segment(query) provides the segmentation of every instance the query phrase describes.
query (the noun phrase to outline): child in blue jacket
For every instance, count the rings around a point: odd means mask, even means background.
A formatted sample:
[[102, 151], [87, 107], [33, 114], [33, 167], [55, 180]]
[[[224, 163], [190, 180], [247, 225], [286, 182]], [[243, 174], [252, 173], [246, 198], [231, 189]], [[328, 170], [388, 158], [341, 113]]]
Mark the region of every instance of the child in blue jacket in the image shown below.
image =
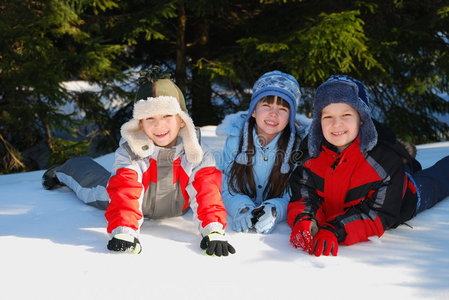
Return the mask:
[[253, 228], [259, 233], [271, 233], [276, 224], [286, 219], [286, 211], [290, 196], [288, 185], [288, 178], [294, 164], [292, 158], [299, 141], [299, 134], [304, 131], [295, 123], [296, 110], [301, 96], [299, 84], [293, 76], [279, 71], [274, 71], [263, 74], [254, 84], [252, 96], [248, 111], [244, 113], [238, 113], [227, 117], [217, 128], [217, 135], [228, 135], [219, 167], [223, 173], [222, 195], [228, 214], [232, 219], [231, 226], [235, 232], [247, 232]]

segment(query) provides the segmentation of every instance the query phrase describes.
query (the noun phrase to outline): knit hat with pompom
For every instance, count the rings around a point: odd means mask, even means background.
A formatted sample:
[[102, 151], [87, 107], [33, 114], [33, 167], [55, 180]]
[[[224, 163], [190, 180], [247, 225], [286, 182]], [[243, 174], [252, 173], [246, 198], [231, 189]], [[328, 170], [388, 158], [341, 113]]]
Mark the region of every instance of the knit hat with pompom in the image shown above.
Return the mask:
[[263, 98], [267, 96], [277, 96], [285, 100], [289, 105], [290, 114], [289, 118], [290, 134], [289, 140], [280, 170], [282, 174], [288, 173], [290, 169], [289, 162], [295, 140], [296, 130], [295, 122], [297, 109], [301, 95], [300, 87], [296, 79], [289, 74], [278, 71], [272, 71], [262, 75], [254, 84], [252, 97], [246, 117], [242, 136], [243, 140], [241, 152], [237, 155], [235, 160], [237, 163], [245, 165], [249, 163], [249, 158], [247, 154], [248, 150], [248, 135], [249, 121], [254, 110], [258, 102]]

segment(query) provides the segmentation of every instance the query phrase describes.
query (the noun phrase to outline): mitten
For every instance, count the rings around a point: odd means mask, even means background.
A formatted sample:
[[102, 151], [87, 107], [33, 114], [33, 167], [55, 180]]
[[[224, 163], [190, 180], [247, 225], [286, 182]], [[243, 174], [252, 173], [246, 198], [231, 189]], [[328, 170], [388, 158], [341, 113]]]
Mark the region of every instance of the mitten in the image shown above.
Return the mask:
[[206, 255], [224, 256], [228, 256], [229, 253], [234, 254], [235, 250], [233, 246], [229, 244], [225, 237], [224, 233], [213, 231], [206, 236], [202, 238], [200, 245], [201, 249], [206, 250]]
[[331, 254], [334, 256], [337, 256], [338, 250], [338, 240], [335, 234], [331, 230], [320, 228], [316, 235], [313, 239], [313, 247], [310, 248], [309, 253], [318, 256], [323, 255], [327, 256]]
[[113, 236], [113, 237], [108, 243], [107, 248], [112, 251], [125, 252], [134, 254], [138, 254], [141, 252], [142, 248], [138, 239], [132, 235], [127, 233], [120, 233], [122, 234], [117, 234]]
[[290, 242], [294, 248], [301, 248], [305, 251], [309, 252], [312, 245], [313, 237], [317, 230], [316, 222], [311, 218], [306, 218], [294, 225], [293, 229], [290, 236]]
[[252, 216], [250, 208], [246, 207], [244, 207], [244, 208], [240, 210], [238, 214], [234, 217], [232, 224], [232, 229], [237, 232], [248, 232], [249, 230], [252, 226], [252, 222], [251, 220]]
[[265, 233], [267, 234], [272, 232], [273, 231], [277, 215], [277, 212], [275, 206], [271, 204], [267, 204], [263, 206], [262, 205], [263, 210], [254, 226], [257, 232], [260, 233]]

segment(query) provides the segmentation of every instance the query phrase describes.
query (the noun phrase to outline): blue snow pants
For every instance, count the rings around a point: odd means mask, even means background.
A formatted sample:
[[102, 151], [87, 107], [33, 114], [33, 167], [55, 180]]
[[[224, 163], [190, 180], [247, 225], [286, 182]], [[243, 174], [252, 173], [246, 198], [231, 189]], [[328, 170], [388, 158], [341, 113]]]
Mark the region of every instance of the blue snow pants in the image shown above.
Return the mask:
[[419, 200], [418, 200], [416, 213], [419, 213], [434, 206], [435, 204], [449, 196], [449, 155], [440, 160], [431, 167], [417, 172], [412, 175], [418, 190]]

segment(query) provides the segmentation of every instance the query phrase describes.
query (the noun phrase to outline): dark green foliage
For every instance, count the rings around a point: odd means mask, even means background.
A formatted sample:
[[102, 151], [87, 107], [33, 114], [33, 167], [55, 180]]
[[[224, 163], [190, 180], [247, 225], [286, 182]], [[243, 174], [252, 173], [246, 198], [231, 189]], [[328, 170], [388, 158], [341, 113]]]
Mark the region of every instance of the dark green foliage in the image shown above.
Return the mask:
[[448, 124], [443, 124], [435, 119], [435, 113], [449, 114], [449, 101], [439, 98], [439, 94], [448, 93], [449, 84], [449, 19], [447, 13], [449, 5], [446, 1], [414, 1], [372, 1], [372, 9], [365, 14], [366, 24], [365, 32], [370, 36], [372, 52], [376, 53], [377, 59], [384, 67], [385, 71], [364, 74], [364, 78], [370, 86], [375, 104], [380, 113], [380, 119], [393, 128], [401, 138], [418, 143], [436, 141], [449, 138], [449, 129]]
[[[449, 138], [449, 127], [433, 118], [436, 113], [449, 113], [449, 102], [437, 96], [449, 92], [449, 4], [444, 0], [425, 1], [372, 0], [368, 1], [326, 0], [321, 1], [305, 0], [250, 1], [234, 0], [72, 0], [0, 1], [0, 173], [13, 172], [44, 168], [51, 162], [85, 152], [88, 140], [89, 155], [107, 153], [116, 149], [121, 124], [130, 118], [138, 77], [136, 71], [158, 65], [173, 75], [176, 82], [185, 93], [187, 105], [197, 126], [217, 124], [226, 114], [247, 108], [253, 83], [262, 73], [275, 69], [291, 73], [298, 79], [304, 94], [299, 112], [310, 113], [314, 90], [326, 78], [335, 73], [348, 74], [365, 82], [369, 89], [376, 117], [395, 131], [403, 139], [417, 143], [436, 141]], [[89, 82], [95, 88], [81, 91], [68, 90], [63, 83], [74, 80]], [[71, 105], [76, 109], [70, 114], [61, 109]]]
[[70, 158], [81, 155], [88, 155], [88, 149], [89, 145], [88, 141], [72, 141], [64, 139], [58, 138], [54, 138], [54, 147], [51, 154], [49, 161], [49, 165], [58, 165], [63, 163]]
[[[111, 80], [121, 81], [124, 77], [119, 64], [113, 62], [124, 49], [123, 45], [106, 43], [82, 16], [89, 18], [89, 12], [99, 14], [106, 8], [115, 6], [115, 1], [98, 0], [92, 1], [35, 1], [26, 0], [22, 1], [11, 1], [0, 5], [0, 125], [0, 134], [2, 138], [0, 145], [0, 153], [3, 159], [0, 163], [0, 171], [16, 171], [43, 168], [47, 165], [48, 156], [34, 155], [35, 151], [26, 151], [30, 149], [37, 148], [52, 152], [56, 151], [57, 144], [53, 136], [56, 131], [64, 132], [76, 139], [79, 134], [78, 123], [74, 116], [63, 111], [65, 105], [77, 102], [76, 93], [70, 93], [62, 84], [65, 80], [78, 79], [96, 82], [101, 86], [111, 86]], [[101, 95], [109, 92], [107, 87], [92, 98], [100, 99]]]

